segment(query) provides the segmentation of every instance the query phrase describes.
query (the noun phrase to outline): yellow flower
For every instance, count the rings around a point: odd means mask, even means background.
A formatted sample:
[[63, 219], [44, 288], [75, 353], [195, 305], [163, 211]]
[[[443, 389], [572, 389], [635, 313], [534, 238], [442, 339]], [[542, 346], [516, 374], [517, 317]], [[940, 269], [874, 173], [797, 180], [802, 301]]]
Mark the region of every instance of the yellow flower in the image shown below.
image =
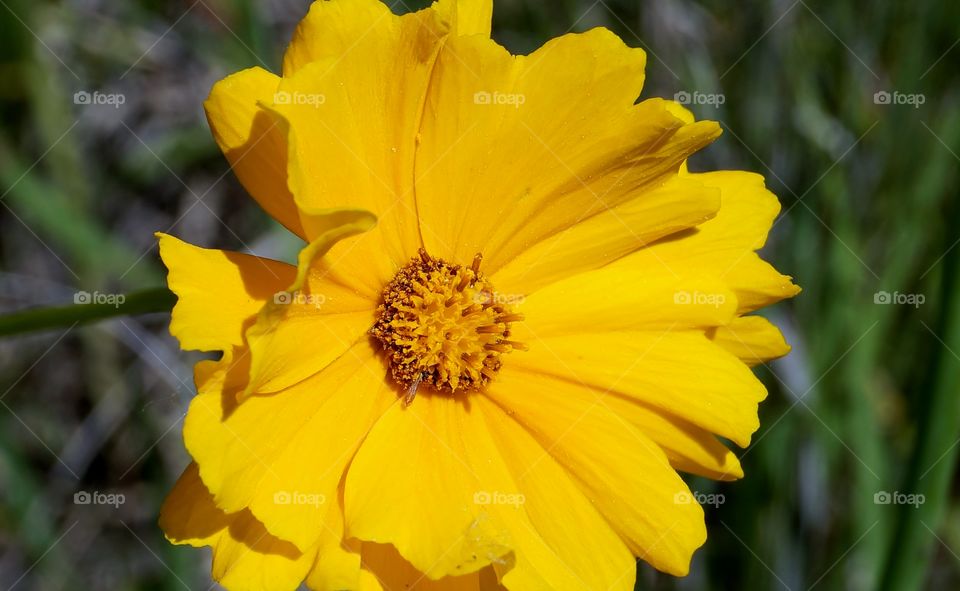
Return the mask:
[[646, 56], [603, 29], [556, 38], [528, 56], [513, 56], [489, 39], [491, 0], [441, 0], [428, 9], [398, 17], [377, 0], [316, 1], [285, 54], [282, 78], [254, 67], [217, 83], [205, 105], [214, 135], [243, 184], [264, 209], [307, 243], [296, 266], [243, 254], [198, 248], [161, 234], [160, 248], [177, 301], [170, 328], [185, 349], [223, 352], [222, 359], [197, 364], [197, 392], [184, 423], [184, 442], [193, 459], [162, 508], [161, 525], [172, 543], [214, 547], [213, 576], [230, 590], [293, 590], [304, 580], [311, 589], [633, 589], [636, 556], [675, 576], [687, 573], [692, 553], [706, 540], [703, 512], [676, 470], [727, 481], [743, 476], [737, 458], [716, 436], [746, 447], [758, 426], [757, 405], [767, 392], [748, 367], [789, 351], [776, 327], [751, 312], [800, 290], [756, 255], [780, 207], [759, 176], [742, 172], [688, 173], [684, 161], [720, 135], [715, 122], [699, 122], [673, 102], [655, 99], [638, 102]]

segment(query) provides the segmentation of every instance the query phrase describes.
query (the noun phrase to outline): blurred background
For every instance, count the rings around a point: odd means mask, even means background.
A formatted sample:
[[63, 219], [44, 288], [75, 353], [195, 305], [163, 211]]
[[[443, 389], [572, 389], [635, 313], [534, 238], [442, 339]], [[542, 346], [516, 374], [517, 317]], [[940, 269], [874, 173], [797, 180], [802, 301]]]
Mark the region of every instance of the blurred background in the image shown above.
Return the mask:
[[[769, 311], [795, 348], [791, 357], [757, 369], [771, 390], [752, 446], [740, 452], [747, 478], [730, 484], [690, 480], [707, 513], [710, 540], [696, 555], [689, 578], [677, 580], [639, 565], [638, 590], [762, 589], [960, 589], [960, 508], [956, 462], [960, 446], [960, 201], [957, 190], [960, 147], [960, 4], [925, 0], [890, 3], [811, 0], [553, 0], [497, 0], [493, 36], [514, 52], [527, 53], [553, 36], [603, 25], [648, 52], [647, 96], [677, 97], [700, 117], [718, 120], [726, 133], [691, 164], [694, 169], [733, 168], [762, 172], [784, 206], [764, 255], [804, 287], [804, 294]], [[0, 0], [0, 314], [164, 285], [152, 232], [164, 230], [198, 244], [290, 259], [297, 245], [245, 195], [210, 136], [200, 105], [214, 81], [255, 64], [275, 71], [296, 22], [306, 13], [308, 1]], [[192, 395], [191, 358], [167, 333], [168, 316], [160, 312], [0, 339], [0, 589], [209, 589], [209, 553], [167, 545], [155, 522], [160, 502], [187, 461], [179, 435], [186, 404]], [[396, 1], [396, 13], [425, 3]]]

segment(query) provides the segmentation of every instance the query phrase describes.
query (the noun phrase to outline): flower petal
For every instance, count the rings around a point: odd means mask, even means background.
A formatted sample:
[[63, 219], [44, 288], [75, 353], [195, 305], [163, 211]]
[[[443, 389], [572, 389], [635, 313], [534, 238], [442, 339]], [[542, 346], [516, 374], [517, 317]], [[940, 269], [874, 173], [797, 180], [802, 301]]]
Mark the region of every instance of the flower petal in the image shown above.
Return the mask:
[[[599, 512], [593, 501], [580, 490], [577, 483], [537, 440], [521, 426], [522, 420], [480, 396], [476, 406], [483, 410], [489, 430], [509, 468], [522, 500], [522, 507], [542, 544], [523, 544], [519, 539], [516, 544], [517, 564], [511, 571], [495, 564], [505, 587], [520, 590], [538, 587], [543, 576], [539, 568], [559, 558], [571, 589], [595, 589], [603, 591], [634, 589], [636, 563], [628, 548]], [[484, 491], [490, 494], [497, 494], [509, 501], [511, 497], [503, 491]], [[548, 553], [557, 558], [535, 559], [535, 555]], [[500, 502], [494, 496], [490, 502]]]
[[[340, 2], [316, 2], [306, 22], [317, 22], [328, 11], [338, 12], [340, 19], [352, 18], [372, 20], [373, 30], [358, 30], [362, 26], [350, 20], [328, 26], [339, 29], [329, 43], [339, 44], [338, 34], [356, 33], [352, 46], [337, 55], [317, 59], [327, 51], [323, 41], [308, 51], [309, 57], [289, 57], [298, 66], [287, 73], [278, 90], [278, 100], [269, 107], [283, 119], [289, 145], [290, 187], [301, 210], [310, 211], [348, 204], [371, 211], [381, 220], [378, 228], [356, 243], [333, 251], [330, 256], [339, 257], [346, 248], [356, 253], [365, 264], [355, 266], [356, 283], [383, 287], [399, 266], [405, 264], [421, 245], [416, 216], [414, 181], [414, 158], [423, 102], [437, 51], [447, 33], [447, 26], [432, 9], [395, 17], [384, 7], [373, 9], [366, 0], [349, 9]], [[303, 53], [294, 42], [293, 56]], [[386, 11], [376, 18], [367, 13]]]
[[475, 35], [490, 36], [493, 5], [492, 0], [439, 0], [430, 7], [439, 13], [445, 22], [451, 23], [451, 30], [460, 36]]
[[[377, 422], [349, 467], [344, 495], [347, 535], [371, 542], [393, 545], [405, 559], [431, 579], [476, 572], [492, 564], [508, 588], [584, 589], [597, 582], [597, 588], [606, 588], [620, 575], [623, 588], [632, 588], [633, 560], [595, 511], [537, 445], [515, 428], [516, 441], [495, 441], [493, 433], [498, 424], [510, 422], [505, 413], [478, 395], [467, 399], [423, 392], [410, 406], [395, 405]], [[524, 504], [494, 502], [488, 495], [530, 495]], [[535, 457], [547, 462], [535, 472], [530, 464]], [[559, 524], [555, 516], [561, 509], [571, 520]], [[523, 460], [506, 460], [506, 453], [518, 453]], [[537, 475], [547, 475], [548, 481], [538, 482]], [[511, 428], [500, 426], [501, 434]], [[529, 476], [521, 482], [517, 476]]]
[[[477, 448], [489, 448], [489, 436], [483, 431], [482, 420], [477, 413], [467, 411], [461, 399], [424, 392], [408, 408], [395, 403], [371, 430], [353, 460], [347, 474], [344, 498], [347, 535], [369, 542], [393, 544], [404, 558], [432, 579], [474, 572], [504, 557], [509, 551], [507, 529], [474, 502], [474, 494], [484, 486], [494, 486], [496, 482], [485, 481], [472, 461]], [[502, 460], [493, 456], [489, 461], [502, 470]]]
[[184, 424], [184, 437], [187, 448], [199, 465], [204, 482], [215, 497], [217, 506], [231, 513], [246, 508], [276, 537], [290, 541], [303, 551], [333, 534], [323, 526], [325, 515], [337, 506], [337, 488], [347, 464], [369, 428], [389, 404], [396, 400], [396, 393], [385, 383], [383, 369], [370, 345], [364, 340], [318, 375], [272, 396], [253, 396], [238, 404], [234, 401], [230, 385], [222, 386], [228, 367], [223, 367], [221, 377], [199, 382], [200, 393], [191, 404]]
[[764, 187], [763, 176], [737, 171], [722, 171], [690, 175], [707, 186], [719, 188], [721, 192], [721, 207], [716, 217], [700, 225], [694, 234], [667, 239], [640, 250], [613, 264], [619, 268], [650, 269], [659, 267], [686, 272], [701, 272], [714, 275], [726, 282], [737, 295], [740, 313], [751, 311], [795, 295], [801, 291], [789, 278], [779, 273], [754, 252], [765, 244], [768, 232], [780, 208], [777, 198]]
[[275, 538], [247, 511], [228, 514], [216, 507], [212, 497], [201, 481], [196, 464], [191, 464], [183, 473], [161, 508], [159, 523], [170, 543], [213, 547], [212, 577], [230, 591], [293, 591], [298, 587], [310, 567], [315, 553], [302, 553], [290, 543]]
[[409, 563], [391, 546], [386, 544], [362, 543], [362, 560], [365, 571], [376, 583], [379, 590], [396, 590], [415, 589], [419, 591], [495, 591], [503, 588], [499, 586], [496, 576], [492, 568], [488, 567], [472, 574], [433, 580], [428, 578]]
[[[330, 58], [338, 58], [355, 51], [367, 51], [383, 37], [389, 37], [394, 30], [396, 18], [391, 12], [387, 4], [379, 0], [327, 0], [313, 2], [307, 15], [300, 23], [284, 56], [283, 71], [285, 77], [291, 76], [308, 64]], [[492, 0], [440, 0], [429, 7], [456, 35], [484, 35], [489, 37], [492, 13]]]
[[299, 236], [304, 237], [298, 211], [287, 185], [287, 142], [275, 116], [261, 108], [258, 103], [272, 103], [281, 78], [260, 68], [251, 68], [229, 76], [215, 84], [204, 106], [213, 136], [229, 162], [232, 169], [246, 189], [268, 214]]
[[519, 302], [517, 307], [525, 316], [527, 322], [515, 324], [513, 339], [524, 342], [567, 335], [631, 330], [648, 331], [710, 327], [726, 324], [733, 319], [737, 306], [736, 297], [721, 280], [707, 276], [682, 277], [670, 275], [660, 268], [645, 272], [635, 269], [618, 269], [606, 267], [562, 280], [525, 297], [510, 293], [510, 285], [505, 286], [505, 291]]
[[633, 199], [595, 215], [534, 245], [506, 263], [492, 278], [495, 284], [513, 292], [529, 294], [554, 281], [602, 266], [661, 238], [693, 227], [714, 216], [720, 208], [720, 192], [715, 188], [706, 186], [689, 176], [672, 176], [659, 186], [639, 192]]
[[[604, 29], [595, 29], [583, 34], [567, 35], [551, 41], [529, 56], [513, 56], [489, 39], [479, 36], [448, 38], [440, 52], [426, 103], [416, 164], [417, 197], [423, 240], [429, 253], [452, 262], [469, 263], [477, 252], [483, 252], [485, 269], [489, 275], [533, 245], [664, 182], [690, 154], [716, 138], [720, 128], [708, 121], [688, 125], [674, 115], [663, 100], [650, 100], [634, 105], [643, 81], [644, 51], [628, 48], [615, 35]], [[590, 92], [570, 93], [571, 88], [590, 88]]]
[[758, 427], [757, 404], [767, 396], [765, 387], [740, 360], [708, 339], [701, 331], [666, 330], [656, 332], [620, 331], [543, 338], [524, 341], [531, 349], [511, 355], [509, 367], [522, 368], [530, 373], [558, 377], [572, 384], [585, 386], [640, 402], [683, 419], [702, 428], [732, 440], [744, 448]]
[[757, 316], [745, 316], [734, 319], [729, 325], [715, 328], [710, 334], [713, 341], [732, 353], [749, 365], [752, 366], [785, 356], [791, 349], [784, 339], [779, 329], [763, 317]]
[[[743, 472], [737, 457], [710, 432], [652, 406], [617, 396], [604, 396], [601, 403], [615, 414], [633, 425], [663, 449], [671, 465], [678, 470], [718, 480], [735, 480], [743, 477]], [[596, 402], [604, 392], [588, 388], [569, 389], [570, 395], [576, 395], [590, 403]]]
[[343, 239], [369, 230], [375, 221], [373, 215], [363, 210], [341, 209], [311, 216], [310, 227], [322, 233], [300, 252], [296, 279], [285, 292], [264, 305], [256, 321], [246, 332], [251, 354], [250, 380], [243, 395], [277, 392], [317, 373], [346, 351], [363, 336], [372, 323], [372, 313], [376, 302], [360, 296], [348, 286], [327, 279], [325, 271], [331, 265], [324, 257], [336, 243]]
[[293, 76], [306, 65], [329, 58], [336, 58], [352, 52], [363, 52], [391, 32], [395, 18], [387, 5], [379, 0], [324, 0], [311, 3], [308, 13], [297, 27], [283, 59], [283, 77]]
[[288, 264], [241, 253], [196, 247], [166, 234], [158, 233], [161, 258], [169, 270], [168, 287], [179, 297], [172, 313], [170, 330], [185, 350], [223, 351], [243, 342], [243, 332], [266, 302], [292, 282], [297, 269]]
[[689, 490], [669, 463], [663, 451], [641, 431], [596, 401], [575, 394], [579, 387], [557, 379], [547, 379], [532, 373], [504, 368], [498, 381], [493, 383], [486, 394], [507, 410], [534, 435], [545, 449], [572, 474], [579, 486], [628, 545], [632, 552], [658, 569], [679, 576], [687, 574], [692, 554], [706, 539], [702, 508], [696, 503], [677, 503], [676, 499], [689, 494]]

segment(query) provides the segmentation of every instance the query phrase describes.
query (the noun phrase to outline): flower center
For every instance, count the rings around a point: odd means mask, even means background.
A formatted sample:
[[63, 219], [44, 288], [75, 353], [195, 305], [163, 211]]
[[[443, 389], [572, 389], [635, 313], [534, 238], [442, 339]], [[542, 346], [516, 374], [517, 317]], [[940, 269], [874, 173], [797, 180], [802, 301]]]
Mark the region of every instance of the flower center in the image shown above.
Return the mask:
[[495, 290], [479, 270], [481, 255], [476, 256], [470, 268], [432, 258], [421, 248], [418, 257], [403, 267], [385, 288], [377, 319], [371, 333], [382, 345], [387, 355], [393, 378], [408, 389], [406, 403], [411, 402], [420, 384], [429, 384], [439, 391], [450, 393], [480, 389], [495, 377], [501, 365], [501, 356], [515, 349], [526, 349], [523, 344], [509, 340], [511, 323], [524, 319]]

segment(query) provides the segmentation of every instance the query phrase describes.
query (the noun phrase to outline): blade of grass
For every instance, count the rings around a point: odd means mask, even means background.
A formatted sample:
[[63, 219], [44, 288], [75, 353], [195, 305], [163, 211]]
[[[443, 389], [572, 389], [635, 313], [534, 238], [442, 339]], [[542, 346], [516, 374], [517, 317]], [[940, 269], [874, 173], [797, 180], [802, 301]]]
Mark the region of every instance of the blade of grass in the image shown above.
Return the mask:
[[921, 406], [923, 412], [917, 432], [918, 438], [910, 465], [910, 474], [903, 492], [923, 496], [924, 502], [916, 505], [903, 504], [898, 506], [896, 532], [888, 549], [887, 565], [880, 589], [884, 591], [897, 591], [921, 588], [932, 554], [931, 550], [936, 541], [935, 532], [942, 520], [948, 506], [951, 477], [954, 472], [960, 447], [953, 445], [960, 436], [960, 371], [960, 302], [955, 295], [960, 289], [960, 253], [955, 249], [947, 255], [942, 295], [943, 301], [942, 321], [936, 330], [930, 328], [930, 337], [938, 340], [942, 346], [938, 359], [934, 385], [921, 394], [926, 397]]

